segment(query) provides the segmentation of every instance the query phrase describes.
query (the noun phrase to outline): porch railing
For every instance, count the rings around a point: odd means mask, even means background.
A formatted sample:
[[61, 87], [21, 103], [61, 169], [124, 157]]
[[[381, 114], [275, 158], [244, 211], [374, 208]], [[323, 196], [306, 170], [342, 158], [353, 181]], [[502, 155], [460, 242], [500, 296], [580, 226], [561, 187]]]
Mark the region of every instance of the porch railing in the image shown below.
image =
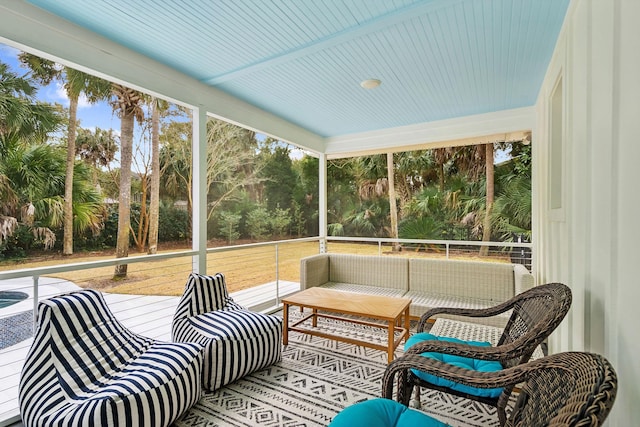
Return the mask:
[[[462, 259], [495, 262], [508, 262], [524, 264], [530, 271], [532, 263], [532, 244], [523, 242], [493, 242], [446, 240], [412, 239], [375, 238], [355, 237], [327, 237], [325, 251], [330, 252], [373, 254], [380, 255], [385, 254], [390, 255], [438, 257], [448, 259]], [[487, 254], [480, 255], [480, 248], [487, 247]]]

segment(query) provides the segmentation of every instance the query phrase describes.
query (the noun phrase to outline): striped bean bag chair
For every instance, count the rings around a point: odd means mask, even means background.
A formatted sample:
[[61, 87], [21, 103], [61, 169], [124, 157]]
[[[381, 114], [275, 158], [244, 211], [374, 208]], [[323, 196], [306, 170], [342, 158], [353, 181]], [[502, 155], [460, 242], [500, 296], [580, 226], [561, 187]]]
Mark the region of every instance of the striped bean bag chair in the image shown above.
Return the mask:
[[194, 404], [202, 396], [200, 379], [203, 360], [202, 346], [194, 343], [186, 344], [164, 343], [132, 333], [116, 319], [107, 306], [101, 293], [91, 290], [81, 290], [41, 301], [38, 308], [38, 325], [32, 346], [26, 358], [19, 385], [19, 399], [22, 418], [25, 426], [168, 426]]
[[282, 318], [250, 311], [236, 303], [228, 294], [224, 275], [220, 273], [213, 276], [207, 276], [191, 273], [187, 281], [184, 293], [177, 307], [172, 326], [172, 337], [175, 342], [195, 342], [205, 345], [202, 385], [205, 389], [213, 391], [242, 377], [279, 361], [281, 357], [282, 327]]

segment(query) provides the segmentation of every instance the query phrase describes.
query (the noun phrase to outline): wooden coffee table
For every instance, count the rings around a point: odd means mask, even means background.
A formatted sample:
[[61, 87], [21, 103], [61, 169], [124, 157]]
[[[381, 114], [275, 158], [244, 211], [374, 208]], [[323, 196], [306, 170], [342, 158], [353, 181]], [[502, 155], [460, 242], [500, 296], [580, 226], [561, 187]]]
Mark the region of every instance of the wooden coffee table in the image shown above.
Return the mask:
[[[283, 344], [288, 345], [288, 332], [293, 331], [363, 346], [384, 351], [388, 353], [388, 363], [394, 359], [394, 352], [402, 340], [408, 338], [410, 325], [409, 312], [411, 299], [363, 294], [314, 287], [302, 291], [282, 299], [284, 323], [283, 336]], [[352, 323], [370, 326], [388, 330], [387, 346], [366, 341], [342, 336], [313, 329], [300, 328], [296, 327], [311, 318], [313, 328], [317, 328], [317, 321], [319, 317], [334, 319]], [[312, 313], [289, 325], [289, 309], [291, 305], [312, 309]], [[344, 315], [349, 315], [384, 321], [386, 325], [352, 318], [336, 316], [318, 312], [319, 310]], [[395, 339], [395, 332], [400, 332], [399, 338]]]

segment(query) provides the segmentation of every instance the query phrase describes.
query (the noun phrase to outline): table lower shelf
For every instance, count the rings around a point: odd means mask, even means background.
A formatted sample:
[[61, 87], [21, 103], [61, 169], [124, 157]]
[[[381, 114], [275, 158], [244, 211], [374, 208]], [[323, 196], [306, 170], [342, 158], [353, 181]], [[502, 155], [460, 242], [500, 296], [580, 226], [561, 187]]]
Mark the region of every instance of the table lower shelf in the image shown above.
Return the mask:
[[[389, 362], [393, 361], [393, 353], [400, 343], [409, 336], [409, 332], [407, 328], [395, 324], [401, 319], [399, 319], [386, 325], [350, 318], [321, 313], [315, 312], [307, 315], [288, 326], [288, 331], [292, 331], [334, 340], [387, 352]], [[312, 319], [312, 328], [317, 327], [317, 318], [324, 318], [351, 323], [364, 325], [389, 331], [388, 336], [387, 345], [377, 344], [372, 342], [325, 332], [324, 331], [297, 327], [301, 324]], [[399, 337], [395, 337], [399, 331]], [[284, 342], [285, 346], [288, 343]]]

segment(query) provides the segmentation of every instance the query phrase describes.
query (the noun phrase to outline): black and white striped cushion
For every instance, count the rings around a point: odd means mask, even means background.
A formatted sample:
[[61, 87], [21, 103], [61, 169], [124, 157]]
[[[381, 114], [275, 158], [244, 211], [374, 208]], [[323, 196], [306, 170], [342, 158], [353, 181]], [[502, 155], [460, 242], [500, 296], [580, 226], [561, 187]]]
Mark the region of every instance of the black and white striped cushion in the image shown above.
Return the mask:
[[[178, 305], [172, 326], [172, 335], [175, 342], [196, 342], [205, 345], [205, 354], [203, 370], [203, 388], [210, 390], [215, 390], [242, 377], [279, 361], [281, 357], [282, 321], [280, 317], [267, 315], [250, 311], [235, 303], [229, 296], [226, 303], [221, 309], [208, 312], [193, 312], [192, 308], [202, 306], [193, 302], [194, 299], [209, 299], [206, 295], [208, 289], [215, 293], [217, 284], [212, 280], [192, 280], [193, 274], [187, 282], [184, 294]], [[224, 276], [220, 274], [214, 276], [221, 278], [224, 284]]]
[[224, 275], [222, 273], [218, 273], [212, 276], [202, 275], [195, 273], [191, 273], [188, 278], [188, 282], [187, 286], [191, 288], [193, 293], [191, 298], [190, 311], [190, 315], [195, 315], [223, 309], [232, 300], [229, 296]]
[[39, 305], [38, 329], [21, 375], [19, 394], [21, 413], [25, 426], [69, 426], [92, 425], [165, 426], [170, 424], [195, 403], [201, 395], [202, 346], [194, 343], [182, 344], [159, 342], [133, 333], [120, 324], [109, 310], [101, 294], [91, 290], [83, 290], [42, 301]]

